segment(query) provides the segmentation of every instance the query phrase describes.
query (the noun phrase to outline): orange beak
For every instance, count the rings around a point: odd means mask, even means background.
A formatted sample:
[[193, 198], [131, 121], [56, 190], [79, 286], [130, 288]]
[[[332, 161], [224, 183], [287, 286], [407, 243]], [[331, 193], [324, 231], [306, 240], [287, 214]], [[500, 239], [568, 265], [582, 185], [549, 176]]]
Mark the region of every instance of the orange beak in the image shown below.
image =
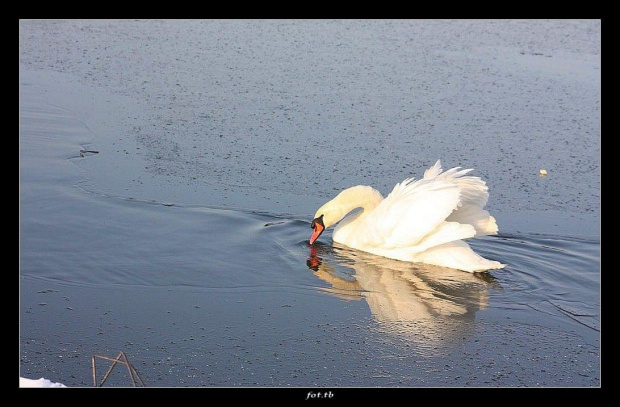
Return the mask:
[[325, 229], [325, 227], [323, 223], [323, 215], [319, 216], [321, 217], [316, 218], [312, 221], [311, 226], [314, 230], [309, 241], [310, 245], [312, 245], [318, 238], [321, 235]]

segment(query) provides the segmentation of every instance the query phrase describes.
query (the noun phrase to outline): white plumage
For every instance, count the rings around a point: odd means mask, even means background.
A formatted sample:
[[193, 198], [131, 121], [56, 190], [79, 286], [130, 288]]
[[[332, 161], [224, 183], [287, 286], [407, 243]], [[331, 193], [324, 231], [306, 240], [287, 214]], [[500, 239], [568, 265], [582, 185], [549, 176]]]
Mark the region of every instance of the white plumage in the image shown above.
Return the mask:
[[[333, 241], [349, 247], [393, 259], [412, 262], [420, 262], [472, 272], [503, 268], [504, 264], [483, 258], [474, 252], [463, 240], [468, 238], [496, 234], [498, 230], [496, 219], [483, 209], [489, 197], [487, 184], [478, 177], [467, 175], [472, 169], [460, 170], [460, 166], [443, 172], [439, 159], [432, 168], [426, 170], [422, 179], [409, 178], [396, 185], [390, 194], [384, 199], [378, 191], [368, 186], [354, 186], [343, 191], [316, 212], [315, 220], [320, 218], [325, 228], [340, 222], [334, 230]], [[313, 234], [311, 243], [320, 235], [322, 229]], [[362, 211], [346, 216], [350, 211], [361, 207]]]

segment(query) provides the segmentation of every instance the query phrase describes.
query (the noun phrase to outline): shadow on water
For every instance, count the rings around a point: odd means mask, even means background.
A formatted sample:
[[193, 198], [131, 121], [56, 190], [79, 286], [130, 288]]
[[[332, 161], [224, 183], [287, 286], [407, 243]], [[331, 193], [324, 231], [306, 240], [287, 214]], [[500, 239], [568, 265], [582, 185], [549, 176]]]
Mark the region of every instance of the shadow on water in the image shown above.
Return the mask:
[[310, 254], [307, 260], [307, 265], [319, 279], [330, 285], [322, 290], [348, 301], [365, 301], [377, 326], [381, 331], [414, 341], [423, 348], [431, 349], [442, 343], [447, 343], [466, 338], [473, 330], [476, 312], [485, 309], [489, 303], [489, 288], [498, 286], [497, 281], [488, 273], [469, 273], [452, 269], [418, 263], [414, 264], [377, 256], [336, 245], [315, 244], [309, 247]]
[[408, 263], [376, 256], [334, 244], [319, 243], [305, 248], [309, 249], [306, 265], [320, 281], [326, 284], [321, 290], [348, 301], [363, 301], [367, 303], [372, 317], [382, 331], [411, 339], [422, 345], [435, 346], [466, 338], [472, 334], [477, 312], [485, 310], [491, 311], [486, 317], [497, 323], [508, 313], [518, 319], [522, 314], [526, 323], [546, 327], [551, 319], [559, 322], [568, 329], [581, 331], [585, 326], [595, 334], [600, 331], [600, 299], [598, 295], [600, 284], [600, 241], [596, 238], [521, 233], [495, 236], [472, 241], [472, 247], [483, 255], [507, 263], [506, 269], [491, 272], [471, 273], [419, 263]]

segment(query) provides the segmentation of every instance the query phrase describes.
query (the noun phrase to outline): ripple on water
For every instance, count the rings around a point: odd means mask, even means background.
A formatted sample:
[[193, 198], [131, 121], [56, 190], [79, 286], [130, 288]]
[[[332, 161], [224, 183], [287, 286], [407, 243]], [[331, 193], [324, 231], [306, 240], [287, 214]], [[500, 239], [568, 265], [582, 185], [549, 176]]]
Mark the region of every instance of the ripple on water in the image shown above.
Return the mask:
[[563, 315], [595, 330], [600, 331], [600, 240], [596, 238], [521, 233], [517, 235], [503, 235], [481, 242], [480, 251], [487, 251], [494, 256], [500, 256], [507, 265], [505, 269], [494, 274], [500, 279], [503, 290], [500, 306], [527, 307], [543, 313], [557, 314], [559, 310]]

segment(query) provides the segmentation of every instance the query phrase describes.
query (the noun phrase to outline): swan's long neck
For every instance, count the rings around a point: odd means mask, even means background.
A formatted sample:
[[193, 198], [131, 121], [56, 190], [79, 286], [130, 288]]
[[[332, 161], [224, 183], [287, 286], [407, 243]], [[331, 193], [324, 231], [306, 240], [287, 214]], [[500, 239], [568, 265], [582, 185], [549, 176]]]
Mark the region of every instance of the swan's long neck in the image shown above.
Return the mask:
[[343, 190], [340, 194], [320, 208], [316, 213], [315, 218], [324, 214], [324, 219], [325, 227], [328, 227], [336, 223], [346, 216], [348, 213], [357, 208], [362, 208], [365, 213], [375, 208], [383, 199], [382, 195], [372, 187], [360, 185]]

